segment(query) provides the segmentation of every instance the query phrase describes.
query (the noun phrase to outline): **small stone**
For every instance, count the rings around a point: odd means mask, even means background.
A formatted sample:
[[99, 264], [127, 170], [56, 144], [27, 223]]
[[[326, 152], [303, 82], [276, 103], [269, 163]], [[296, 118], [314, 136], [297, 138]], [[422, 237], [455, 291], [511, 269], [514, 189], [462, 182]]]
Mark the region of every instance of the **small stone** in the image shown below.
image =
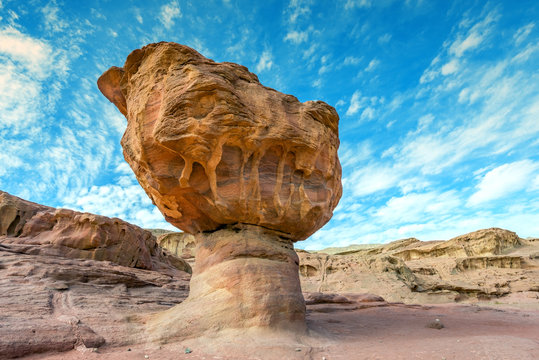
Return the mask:
[[131, 348], [128, 348], [127, 351], [131, 351]]
[[145, 359], [149, 359], [149, 355], [145, 355], [145, 357], [144, 355]]
[[300, 352], [301, 350], [301, 348], [296, 348], [295, 350], [296, 352]]
[[439, 319], [435, 319], [435, 321], [433, 321], [427, 324], [426, 327], [440, 330], [440, 329], [444, 328], [444, 326]]

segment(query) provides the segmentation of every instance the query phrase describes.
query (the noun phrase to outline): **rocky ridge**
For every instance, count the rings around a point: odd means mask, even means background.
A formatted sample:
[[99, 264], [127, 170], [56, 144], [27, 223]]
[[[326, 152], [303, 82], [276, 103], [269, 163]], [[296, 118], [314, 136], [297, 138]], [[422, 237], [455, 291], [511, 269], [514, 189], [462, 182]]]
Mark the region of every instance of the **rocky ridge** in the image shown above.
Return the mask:
[[519, 238], [514, 232], [496, 228], [491, 228], [470, 233], [445, 241], [435, 241], [423, 242], [413, 238], [401, 240], [369, 249], [344, 251], [333, 255], [299, 251], [301, 280], [304, 291], [358, 292], [371, 292], [382, 296], [390, 301], [403, 301], [409, 303], [437, 303], [498, 299], [517, 293], [524, 293], [532, 299], [538, 299], [539, 281], [539, 262], [536, 254], [539, 248], [535, 242]]
[[184, 261], [158, 247], [155, 237], [148, 231], [119, 219], [65, 209], [58, 209], [30, 202], [0, 191], [0, 243], [20, 253], [96, 260], [101, 261], [110, 261], [123, 266], [152, 270], [171, 268], [191, 272], [189, 265]]

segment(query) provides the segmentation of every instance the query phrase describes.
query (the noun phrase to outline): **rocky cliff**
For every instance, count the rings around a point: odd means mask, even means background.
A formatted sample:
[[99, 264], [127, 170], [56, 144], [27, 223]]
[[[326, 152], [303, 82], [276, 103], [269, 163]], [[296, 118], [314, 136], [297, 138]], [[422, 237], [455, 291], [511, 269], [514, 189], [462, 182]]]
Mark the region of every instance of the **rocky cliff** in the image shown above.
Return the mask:
[[470, 233], [445, 241], [437, 241], [423, 242], [413, 238], [401, 240], [362, 250], [343, 250], [332, 255], [321, 252], [312, 253], [298, 250], [303, 291], [342, 292], [368, 292], [378, 294], [391, 301], [401, 301], [409, 303], [433, 303], [497, 299], [521, 292], [534, 299], [539, 295], [539, 247], [536, 242], [519, 238], [514, 232], [496, 228], [491, 228]]

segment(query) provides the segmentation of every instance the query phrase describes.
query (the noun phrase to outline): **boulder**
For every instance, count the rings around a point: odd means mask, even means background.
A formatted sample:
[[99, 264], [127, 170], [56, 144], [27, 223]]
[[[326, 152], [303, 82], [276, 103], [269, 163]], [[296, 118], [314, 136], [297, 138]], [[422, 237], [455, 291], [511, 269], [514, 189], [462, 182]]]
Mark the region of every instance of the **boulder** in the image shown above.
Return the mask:
[[321, 101], [300, 102], [293, 96], [283, 94], [260, 84], [258, 78], [245, 67], [231, 63], [217, 63], [204, 57], [191, 48], [173, 43], [156, 43], [131, 52], [122, 68], [112, 67], [103, 74], [98, 81], [99, 90], [126, 116], [128, 123], [122, 142], [125, 157], [143, 188], [171, 224], [187, 232], [193, 233], [218, 230], [222, 225], [241, 223], [261, 226], [280, 232], [282, 236], [297, 240], [305, 239], [328, 221], [341, 196], [341, 169], [337, 154], [338, 144], [338, 116], [334, 108]]

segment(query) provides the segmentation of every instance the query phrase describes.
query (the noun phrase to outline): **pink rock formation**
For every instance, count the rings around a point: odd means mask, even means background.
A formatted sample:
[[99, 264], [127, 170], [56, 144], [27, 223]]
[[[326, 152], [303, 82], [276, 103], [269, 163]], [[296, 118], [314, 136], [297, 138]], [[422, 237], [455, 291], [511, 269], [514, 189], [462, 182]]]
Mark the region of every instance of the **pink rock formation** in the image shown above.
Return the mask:
[[338, 115], [332, 107], [320, 101], [300, 103], [297, 99], [261, 85], [257, 77], [242, 66], [230, 63], [215, 63], [188, 47], [173, 43], [158, 43], [133, 51], [122, 68], [112, 67], [99, 78], [98, 85], [103, 94], [127, 117], [128, 125], [122, 140], [124, 155], [144, 189], [169, 222], [183, 230], [196, 235], [196, 262], [189, 298], [179, 306], [148, 321], [150, 332], [162, 340], [176, 336], [186, 337], [227, 328], [275, 328], [293, 330], [305, 330], [305, 306], [299, 283], [297, 256], [293, 250], [293, 242], [307, 238], [329, 220], [341, 196], [341, 169], [337, 154], [338, 146]]
[[165, 253], [157, 246], [156, 240], [150, 232], [121, 220], [93, 214], [78, 212], [66, 209], [57, 209], [33, 203], [0, 191], [0, 243], [16, 245], [20, 252], [37, 254], [38, 253], [70, 258], [89, 259], [103, 261], [110, 261], [125, 266], [146, 269], [153, 269], [164, 266], [171, 266], [190, 273], [190, 266], [183, 260]]

